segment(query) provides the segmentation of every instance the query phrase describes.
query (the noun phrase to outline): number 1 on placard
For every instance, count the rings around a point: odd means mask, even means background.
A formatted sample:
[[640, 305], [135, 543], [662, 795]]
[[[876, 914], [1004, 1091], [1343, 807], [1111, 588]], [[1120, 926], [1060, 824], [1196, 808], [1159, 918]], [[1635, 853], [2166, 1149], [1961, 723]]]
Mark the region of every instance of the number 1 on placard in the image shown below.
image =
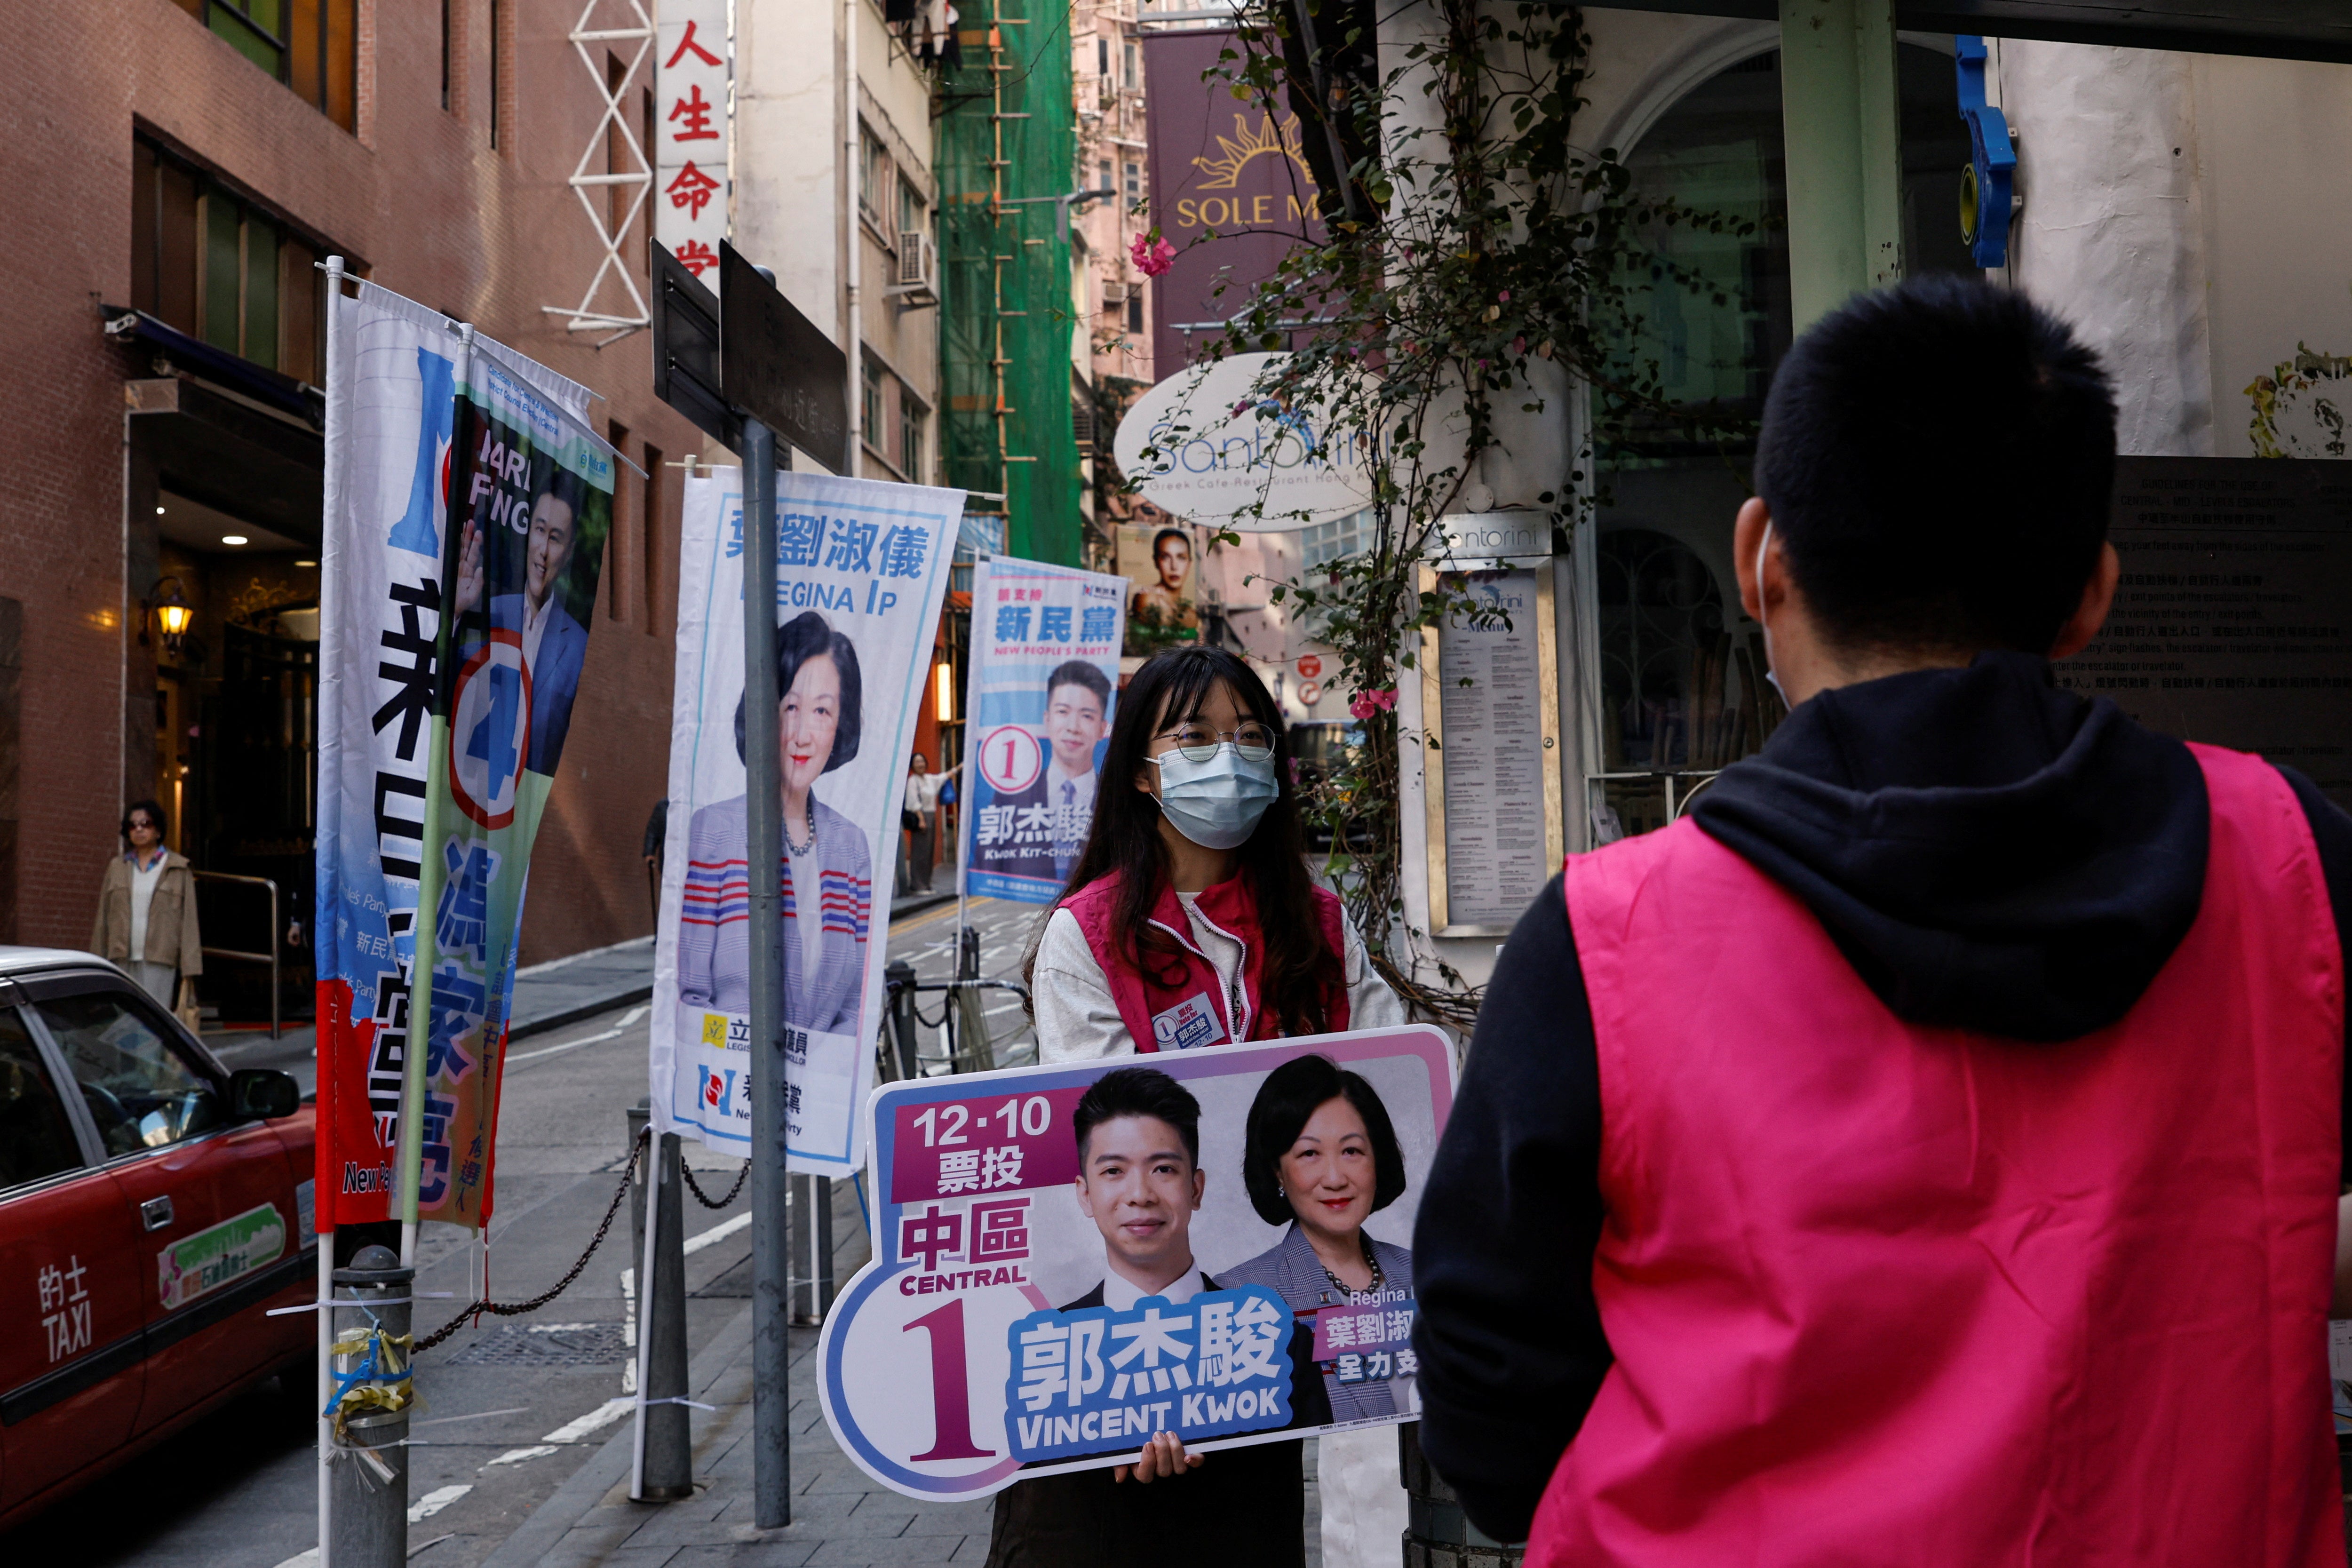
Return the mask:
[[993, 1458], [996, 1451], [979, 1448], [971, 1432], [972, 1420], [968, 1384], [962, 1300], [957, 1299], [902, 1326], [902, 1331], [926, 1331], [929, 1343], [935, 1438], [930, 1449], [911, 1457], [911, 1462]]

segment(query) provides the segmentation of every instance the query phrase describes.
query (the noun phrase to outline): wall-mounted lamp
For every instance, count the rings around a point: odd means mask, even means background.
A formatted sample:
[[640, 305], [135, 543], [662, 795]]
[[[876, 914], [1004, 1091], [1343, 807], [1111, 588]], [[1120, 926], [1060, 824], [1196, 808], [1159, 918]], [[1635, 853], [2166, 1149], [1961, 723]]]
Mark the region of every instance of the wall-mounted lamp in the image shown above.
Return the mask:
[[955, 718], [952, 667], [949, 663], [942, 662], [935, 665], [935, 713], [938, 721], [943, 723], [953, 722]]
[[193, 620], [193, 609], [185, 599], [179, 578], [168, 575], [159, 583], [149, 599], [142, 605], [143, 615], [140, 641], [144, 647], [149, 641], [145, 622], [152, 619], [161, 636], [163, 649], [171, 659], [177, 661], [181, 657], [186, 635]]

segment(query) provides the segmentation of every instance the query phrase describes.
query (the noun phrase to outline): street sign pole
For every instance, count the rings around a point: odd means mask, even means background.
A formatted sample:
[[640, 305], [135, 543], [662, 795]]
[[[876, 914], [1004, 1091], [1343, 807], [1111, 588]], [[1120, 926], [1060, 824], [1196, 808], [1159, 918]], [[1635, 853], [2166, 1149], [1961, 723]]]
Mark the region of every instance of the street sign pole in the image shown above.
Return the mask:
[[785, 1047], [782, 1031], [780, 773], [775, 613], [777, 538], [774, 435], [762, 421], [747, 417], [742, 424], [744, 536], [744, 755], [747, 777], [751, 1031], [758, 1051], [752, 1073], [753, 1363], [755, 1523], [763, 1530], [790, 1524], [788, 1277]]
[[[775, 481], [780, 437], [837, 472], [847, 471], [846, 357], [778, 290], [772, 276], [722, 241], [719, 248], [719, 291], [716, 295], [659, 244], [654, 247], [656, 289], [653, 334], [656, 395], [742, 458], [744, 563], [743, 754], [746, 764], [751, 1031], [755, 1053], [750, 1082], [752, 1119], [753, 1326], [755, 1524], [768, 1530], [791, 1523], [788, 1388], [790, 1279], [783, 968], [781, 940], [782, 824], [776, 647], [777, 530]], [[803, 1226], [816, 1226], [813, 1204]]]

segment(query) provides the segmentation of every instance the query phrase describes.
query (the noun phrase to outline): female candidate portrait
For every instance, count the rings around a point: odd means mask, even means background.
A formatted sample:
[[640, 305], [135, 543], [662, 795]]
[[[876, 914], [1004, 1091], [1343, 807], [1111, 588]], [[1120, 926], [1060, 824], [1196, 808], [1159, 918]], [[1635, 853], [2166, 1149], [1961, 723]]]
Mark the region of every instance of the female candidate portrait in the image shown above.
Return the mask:
[[[1295, 1058], [1267, 1075], [1248, 1111], [1242, 1174], [1254, 1210], [1270, 1225], [1289, 1226], [1276, 1247], [1217, 1274], [1227, 1287], [1259, 1283], [1273, 1289], [1305, 1318], [1325, 1306], [1409, 1300], [1413, 1295], [1410, 1250], [1372, 1237], [1363, 1228], [1370, 1215], [1392, 1205], [1407, 1186], [1403, 1155], [1384, 1105], [1367, 1079], [1318, 1054]], [[1335, 1422], [1391, 1415], [1413, 1409], [1411, 1376], [1342, 1384], [1336, 1363], [1322, 1363]]]
[[[776, 633], [782, 855], [784, 1015], [787, 1026], [829, 1035], [858, 1032], [871, 903], [871, 857], [864, 830], [814, 795], [816, 780], [856, 756], [861, 736], [861, 684], [856, 648], [814, 610], [780, 626]], [[736, 796], [695, 811], [689, 826], [689, 862], [683, 888], [677, 963], [679, 1001], [683, 1006], [740, 1014], [749, 1012], [747, 796]], [[738, 699], [734, 742], [740, 758], [744, 745], [743, 707]]]
[[[1064, 898], [1046, 921], [1027, 966], [1042, 1063], [1066, 1062], [1403, 1024], [1402, 1006], [1377, 974], [1337, 898], [1310, 879], [1281, 717], [1265, 686], [1235, 655], [1197, 644], [1161, 651], [1144, 663], [1121, 693], [1102, 766], [1090, 832]], [[1360, 1490], [1392, 1489], [1395, 1523], [1381, 1552], [1357, 1555], [1355, 1521], [1324, 1514], [1325, 1563], [1331, 1568], [1392, 1561], [1404, 1514], [1392, 1436], [1384, 1460], [1352, 1455], [1356, 1435], [1321, 1440], [1325, 1488], [1336, 1469], [1369, 1469]], [[1136, 1479], [1177, 1478], [1185, 1463], [1234, 1464], [1239, 1452], [1171, 1461], [1171, 1445], [1145, 1450]]]

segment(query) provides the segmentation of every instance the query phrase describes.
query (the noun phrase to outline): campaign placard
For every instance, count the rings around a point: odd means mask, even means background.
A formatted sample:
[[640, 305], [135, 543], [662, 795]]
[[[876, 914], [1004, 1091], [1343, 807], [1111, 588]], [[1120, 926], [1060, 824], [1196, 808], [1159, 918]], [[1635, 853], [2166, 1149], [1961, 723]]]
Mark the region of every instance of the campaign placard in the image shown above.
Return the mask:
[[975, 564], [967, 712], [971, 718], [963, 785], [971, 808], [962, 814], [961, 870], [964, 893], [1041, 904], [1056, 900], [1087, 839], [1098, 785], [1097, 769], [1115, 710], [1127, 583], [1122, 577], [1003, 557], [983, 557]]
[[[858, 1114], [881, 1019], [889, 879], [913, 731], [932, 670], [929, 653], [962, 505], [962, 491], [785, 471], [776, 475], [778, 532], [774, 645], [779, 703], [782, 925], [786, 1150], [792, 1169], [845, 1175], [860, 1163]], [[691, 479], [685, 487], [667, 830], [652, 1005], [649, 1070], [656, 1124], [734, 1156], [751, 1154], [750, 1079], [758, 1061], [749, 1020], [751, 873], [744, 715], [743, 508], [740, 468]]]
[[875, 1479], [913, 1498], [982, 1497], [1024, 1478], [1128, 1462], [1153, 1433], [1172, 1432], [1194, 1451], [1239, 1447], [1416, 1418], [1411, 1221], [1452, 1100], [1453, 1052], [1437, 1030], [1410, 1026], [889, 1084], [875, 1090], [868, 1115], [876, 1255], [835, 1303], [821, 1339], [819, 1387], [824, 1415], [844, 1451]]

